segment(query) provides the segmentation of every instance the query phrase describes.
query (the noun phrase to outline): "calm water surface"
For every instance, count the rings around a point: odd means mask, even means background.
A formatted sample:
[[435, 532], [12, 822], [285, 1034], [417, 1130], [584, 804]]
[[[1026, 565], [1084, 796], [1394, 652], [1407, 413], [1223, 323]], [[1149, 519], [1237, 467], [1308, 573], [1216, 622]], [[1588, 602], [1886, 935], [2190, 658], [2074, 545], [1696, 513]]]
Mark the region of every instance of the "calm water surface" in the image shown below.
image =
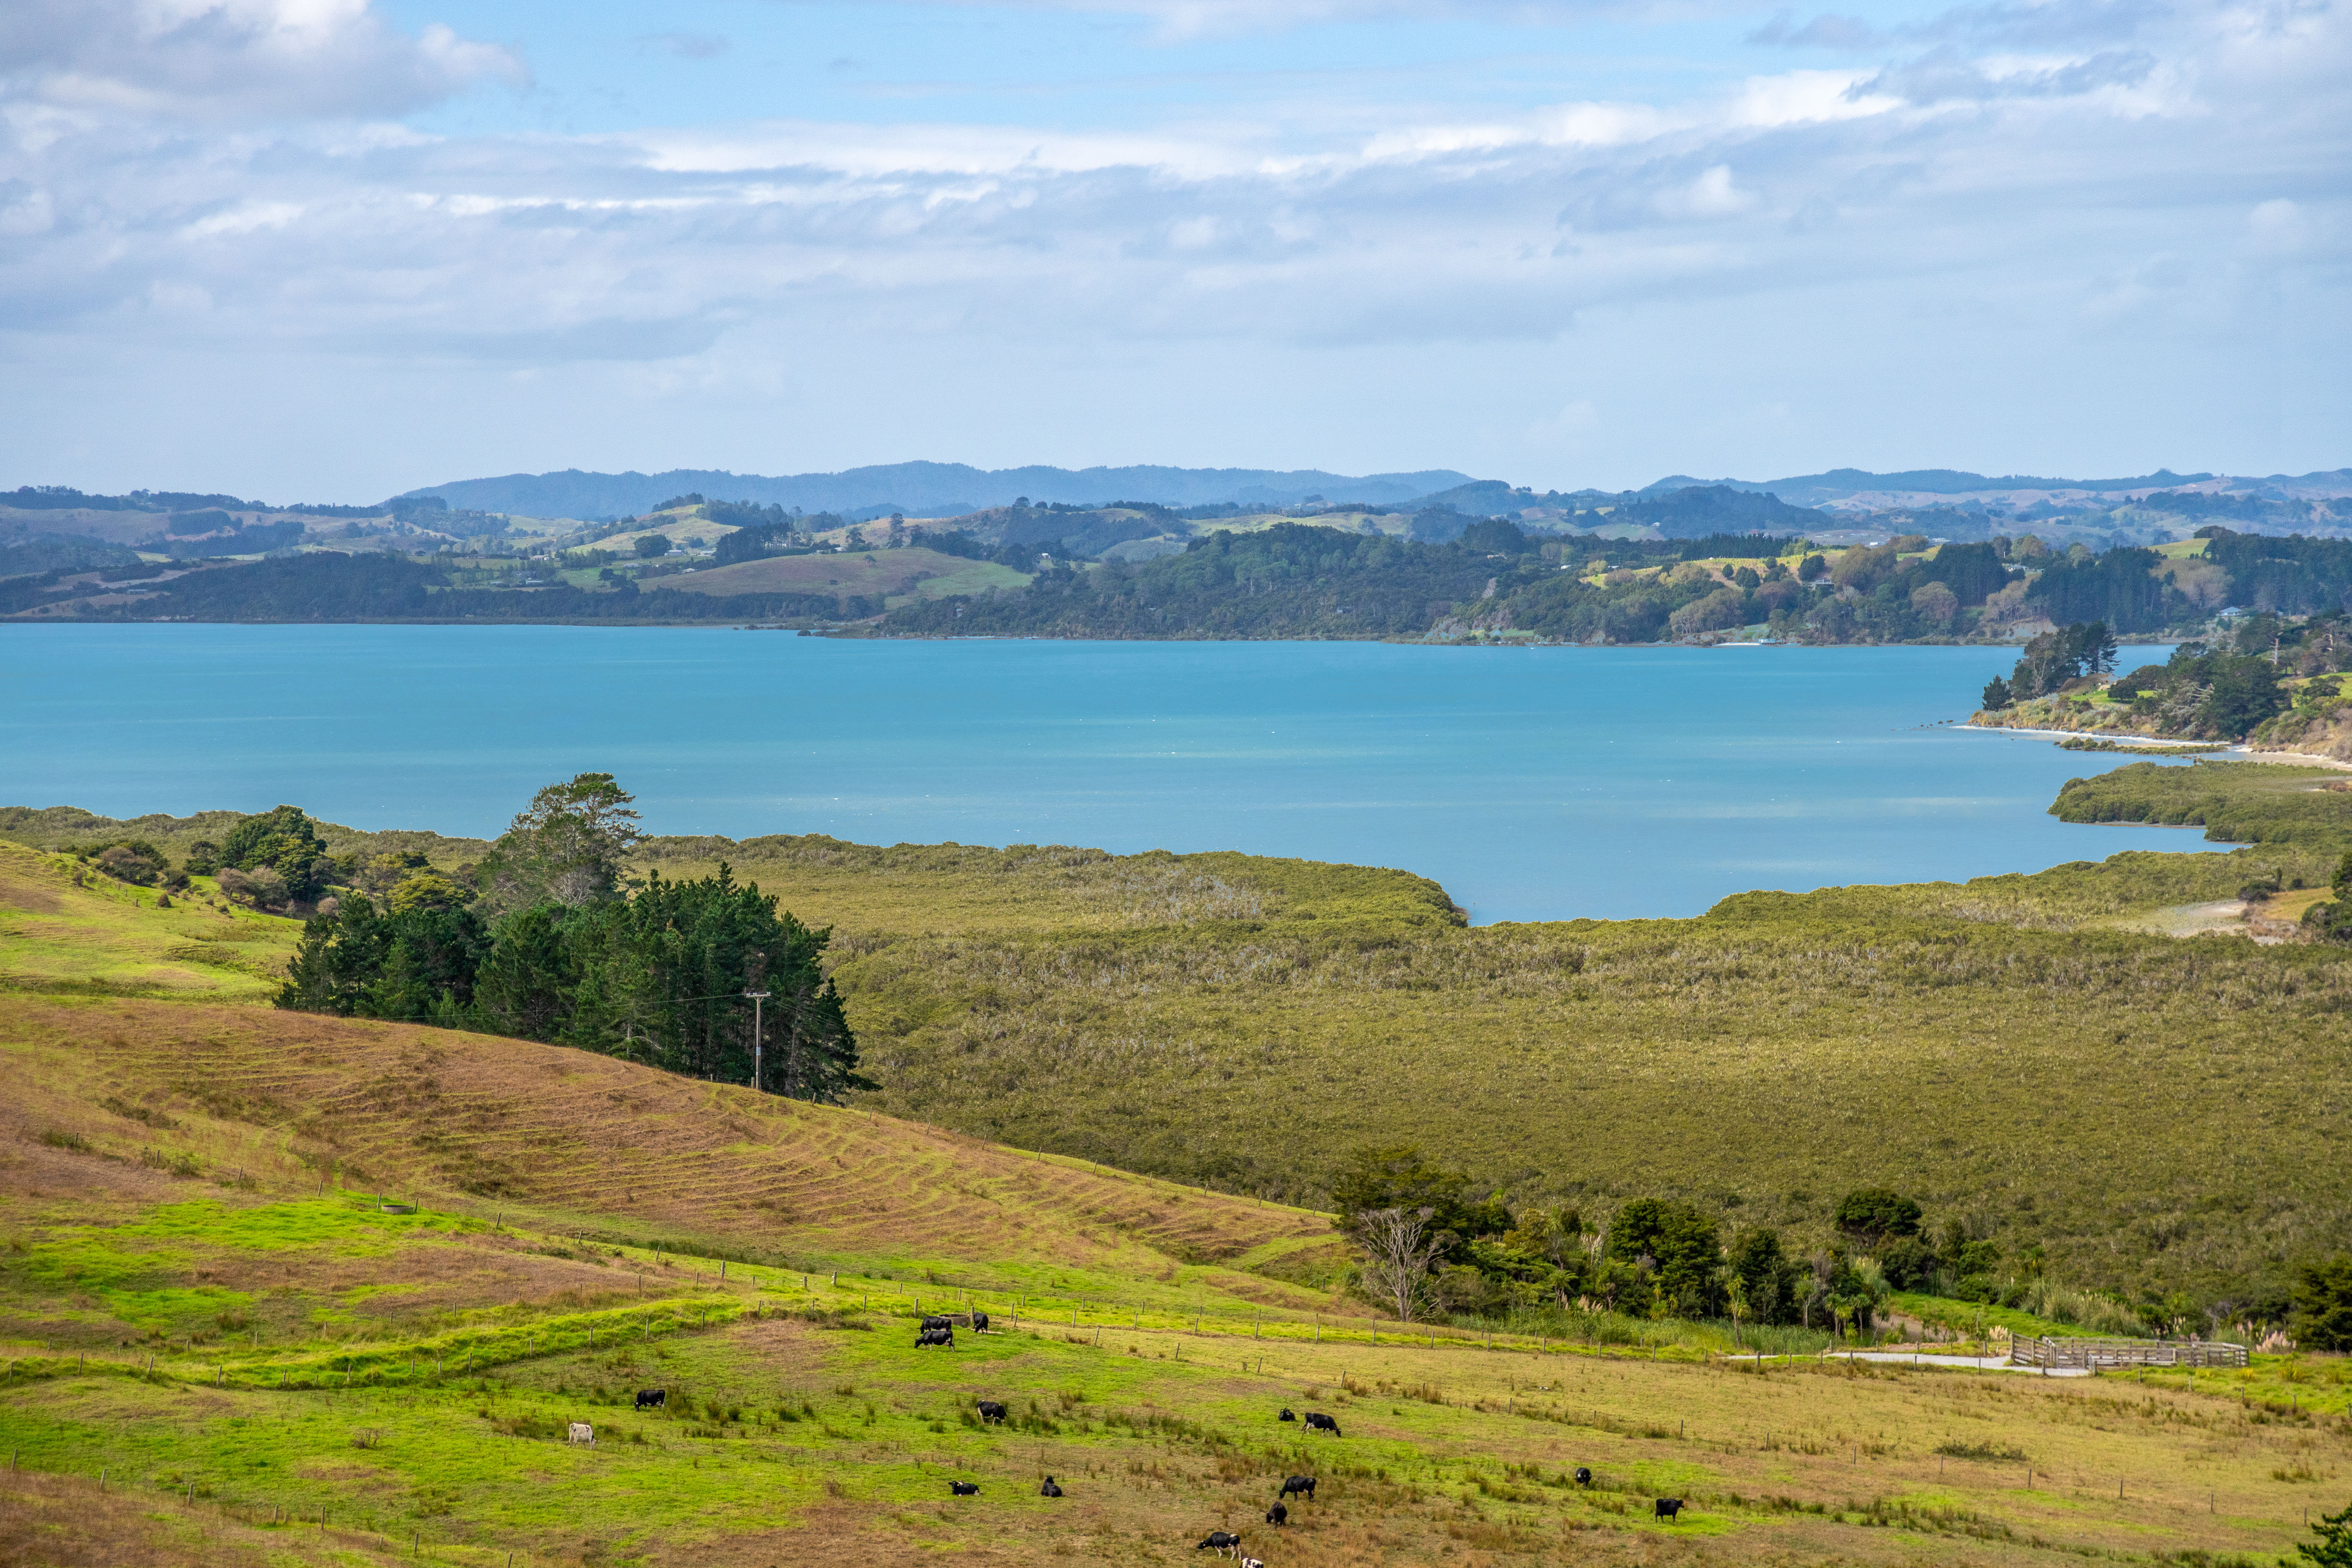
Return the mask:
[[1492, 650], [1312, 643], [842, 642], [788, 635], [636, 627], [0, 626], [0, 804], [77, 805], [110, 816], [292, 804], [352, 826], [493, 836], [540, 784], [585, 770], [615, 772], [660, 833], [824, 833], [865, 842], [1067, 843], [1120, 850], [1217, 848], [1403, 868], [1437, 879], [1479, 921], [1692, 914], [1738, 889], [1966, 878], [2143, 848], [2201, 847], [2182, 830], [2064, 826], [2045, 813], [2062, 782], [2132, 760], [1948, 727], [2016, 654], [1987, 648]]

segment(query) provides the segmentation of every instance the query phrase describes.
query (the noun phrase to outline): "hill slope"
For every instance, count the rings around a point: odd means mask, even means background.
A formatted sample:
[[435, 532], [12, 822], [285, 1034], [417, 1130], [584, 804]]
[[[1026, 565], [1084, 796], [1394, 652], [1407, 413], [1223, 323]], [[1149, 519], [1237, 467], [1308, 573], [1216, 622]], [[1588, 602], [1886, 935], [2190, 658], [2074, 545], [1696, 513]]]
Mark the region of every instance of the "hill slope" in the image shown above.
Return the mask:
[[[1029, 1155], [870, 1113], [788, 1103], [580, 1052], [438, 1029], [300, 1016], [223, 1002], [108, 996], [22, 952], [78, 944], [101, 970], [134, 960], [177, 913], [131, 900], [55, 931], [23, 926], [0, 977], [0, 1339], [7, 1342], [0, 1559], [58, 1563], [517, 1563], [567, 1568], [804, 1563], [1191, 1563], [1212, 1528], [1291, 1568], [1494, 1562], [1643, 1567], [1697, 1552], [1715, 1563], [2073, 1563], [2091, 1556], [2204, 1562], [2287, 1551], [2315, 1480], [2352, 1467], [2342, 1370], [2261, 1360], [2246, 1378], [2158, 1373], [2130, 1386], [1703, 1355], [1716, 1331], [1622, 1323], [1615, 1344], [1377, 1325], [1259, 1271], [1330, 1244], [1324, 1216]], [[1452, 1025], [1491, 1035], [1490, 1009], [1532, 975], [1542, 932], [1475, 947], [1433, 885], [1402, 874], [1219, 857], [859, 847], [800, 840], [661, 842], [671, 859], [722, 849], [801, 880], [801, 905], [830, 919], [899, 920], [927, 936], [848, 940], [856, 965], [948, 955], [1026, 1008], [1084, 1019], [1088, 986], [1258, 1003], [1336, 991], [1306, 933], [1386, 976], [1337, 994], [1360, 1010], [1386, 990], [1488, 990]], [[1734, 992], [1786, 991], [1765, 928], [1802, 917], [1814, 994], [1896, 1014], [1925, 962], [1905, 922], [2063, 918], [2179, 891], [2197, 871], [2133, 862], [1968, 889], [1864, 889], [1742, 910], [1738, 945], [1708, 948], [1682, 921], [1634, 933], [1675, 963], [1642, 982], [1661, 1004], [1696, 983], [1705, 1012]], [[1707, 1070], [1663, 1037], [1636, 1047], [1651, 1091], [1610, 1087], [1573, 1108], [1590, 1126], [1620, 1119], [1671, 1143], [1699, 1133], [1652, 1110]], [[2186, 1154], [2232, 1204], [2247, 1146], [2297, 1134], [2247, 1061], [2208, 1110], [2240, 1150]], [[973, 1305], [997, 1321], [948, 1350], [915, 1346], [914, 1318]], [[1294, 1145], [1335, 1091], [1292, 1073], [1257, 1081], [1291, 1113]], [[18, 909], [69, 884], [52, 859], [20, 853], [0, 893]], [[1583, 925], [1559, 932], [1601, 957], [1549, 971], [1622, 986], [1624, 952]], [[1817, 1104], [1859, 1144], [1891, 1136], [1869, 1096]], [[1096, 1058], [1063, 1064], [1073, 1091], [1122, 1056], [1123, 1036], [1095, 1036]], [[1164, 1102], [1215, 1132], [1209, 1073]], [[2226, 964], [2198, 977], [2242, 1006], [2261, 976]], [[1944, 1058], [1881, 1089], [1906, 1119]], [[1318, 1480], [1278, 1529], [1264, 1514], [1288, 1475]], [[2013, 972], [2049, 951], [1998, 942], [1972, 958]], [[2326, 1154], [2302, 1153], [2305, 1203], [2332, 1192]], [[2103, 953], [2076, 945], [2065, 980], [2095, 992]], [[1283, 1409], [1330, 1413], [1345, 1435], [1308, 1436]], [[2053, 1078], [2040, 1114], [2085, 1121]], [[2322, 1073], [2306, 1085], [2322, 1118], [2342, 1097]], [[1067, 971], [1020, 939], [1053, 931]], [[2050, 974], [2026, 975], [2027, 1001], [2047, 1012]], [[1686, 1500], [1679, 1521], [1654, 1518], [1657, 1496]]]

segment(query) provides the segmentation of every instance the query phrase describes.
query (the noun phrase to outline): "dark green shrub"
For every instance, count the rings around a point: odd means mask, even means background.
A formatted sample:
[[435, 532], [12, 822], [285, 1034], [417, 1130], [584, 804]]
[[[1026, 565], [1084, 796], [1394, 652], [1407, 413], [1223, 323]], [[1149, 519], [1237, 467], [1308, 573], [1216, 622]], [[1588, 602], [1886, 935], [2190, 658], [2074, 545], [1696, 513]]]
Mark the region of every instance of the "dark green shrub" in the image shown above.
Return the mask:
[[1859, 1189], [1847, 1194], [1834, 1215], [1837, 1227], [1866, 1245], [1878, 1247], [1894, 1238], [1918, 1235], [1922, 1212], [1917, 1203], [1888, 1189]]
[[1915, 1237], [1900, 1237], [1882, 1247], [1878, 1256], [1880, 1268], [1888, 1283], [1896, 1289], [1914, 1290], [1924, 1289], [1931, 1283], [1939, 1260], [1933, 1249]]
[[2332, 1352], [2352, 1351], [2352, 1254], [2339, 1254], [2328, 1258], [2306, 1262], [2298, 1268], [2294, 1292], [2293, 1331], [2300, 1349]]

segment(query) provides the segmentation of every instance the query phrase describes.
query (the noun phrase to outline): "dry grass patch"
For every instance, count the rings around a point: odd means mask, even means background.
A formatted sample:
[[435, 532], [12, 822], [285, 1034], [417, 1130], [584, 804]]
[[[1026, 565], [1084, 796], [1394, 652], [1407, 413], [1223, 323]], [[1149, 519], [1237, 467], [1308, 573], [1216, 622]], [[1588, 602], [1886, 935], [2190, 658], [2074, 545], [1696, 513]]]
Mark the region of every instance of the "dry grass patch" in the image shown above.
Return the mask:
[[[564, 1047], [424, 1028], [265, 1010], [0, 996], [0, 1056], [25, 1090], [0, 1110], [0, 1135], [56, 1129], [87, 1142], [89, 1161], [131, 1163], [151, 1147], [186, 1156], [205, 1182], [242, 1172], [261, 1194], [302, 1194], [333, 1169], [346, 1186], [443, 1200], [558, 1229], [614, 1229], [646, 1239], [695, 1238], [771, 1258], [878, 1259], [992, 1277], [1057, 1270], [1081, 1282], [1194, 1278], [1199, 1266], [1286, 1237], [1326, 1235], [1326, 1217], [1017, 1152], [949, 1131], [687, 1079]], [[176, 1128], [163, 1133], [105, 1108], [133, 1094]], [[1316, 1298], [1291, 1286], [1251, 1280], [1253, 1295], [1311, 1305]]]
[[209, 1506], [191, 1506], [150, 1489], [131, 1493], [117, 1483], [102, 1490], [97, 1478], [0, 1471], [0, 1564], [46, 1568], [287, 1568], [292, 1564], [375, 1565], [407, 1560], [405, 1552], [381, 1536], [330, 1528], [257, 1524]]

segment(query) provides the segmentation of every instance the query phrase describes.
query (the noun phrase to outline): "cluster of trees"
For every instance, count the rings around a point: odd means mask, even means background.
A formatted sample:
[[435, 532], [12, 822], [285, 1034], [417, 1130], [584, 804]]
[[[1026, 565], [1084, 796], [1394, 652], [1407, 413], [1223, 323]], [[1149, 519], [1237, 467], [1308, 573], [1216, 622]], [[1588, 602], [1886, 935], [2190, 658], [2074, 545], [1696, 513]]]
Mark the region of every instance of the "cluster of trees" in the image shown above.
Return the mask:
[[[2321, 940], [2340, 944], [2352, 944], [2352, 852], [2347, 852], [2338, 865], [2330, 884], [2333, 900], [2314, 904], [2305, 912], [2302, 921], [2305, 929]], [[2265, 892], [2275, 889], [2259, 889]]]
[[2001, 1251], [1955, 1220], [1930, 1238], [1918, 1204], [1883, 1188], [1851, 1193], [1834, 1213], [1838, 1240], [1805, 1257], [1792, 1253], [1777, 1228], [1749, 1226], [1726, 1241], [1715, 1218], [1693, 1205], [1659, 1198], [1633, 1198], [1597, 1226], [1570, 1205], [1513, 1212], [1496, 1193], [1476, 1201], [1466, 1175], [1443, 1169], [1409, 1146], [1360, 1150], [1332, 1187], [1339, 1226], [1364, 1252], [1361, 1282], [1367, 1295], [1404, 1320], [1433, 1313], [1578, 1304], [1641, 1315], [1867, 1330], [1892, 1289], [1931, 1289], [1963, 1300], [1997, 1300], [2018, 1288], [1993, 1279]]
[[161, 886], [172, 890], [187, 885], [186, 873], [173, 871], [167, 854], [149, 840], [132, 838], [102, 840], [68, 847], [65, 851], [111, 879], [137, 886]]
[[162, 585], [157, 599], [120, 607], [113, 613], [123, 618], [145, 619], [164, 616], [210, 621], [331, 622], [426, 618], [434, 613], [428, 590], [446, 581], [441, 570], [395, 554], [373, 552], [358, 553], [318, 552], [194, 572]]
[[889, 630], [917, 634], [1174, 637], [1381, 637], [1418, 635], [1460, 601], [1476, 597], [1500, 564], [1455, 544], [1433, 545], [1286, 521], [1251, 534], [1222, 531], [1193, 540], [1184, 552], [1134, 563], [1106, 562], [1081, 571], [1060, 560], [1023, 591], [985, 597], [956, 596], [908, 605], [891, 611], [885, 624]]
[[1605, 521], [1656, 527], [1668, 540], [1756, 531], [1781, 531], [1799, 534], [1820, 524], [1820, 514], [1784, 503], [1773, 493], [1739, 490], [1727, 486], [1691, 486], [1647, 498], [1615, 501]]
[[2152, 720], [2163, 733], [2206, 739], [2235, 741], [2286, 709], [2290, 700], [2280, 684], [2278, 669], [2268, 657], [2192, 642], [2181, 644], [2164, 665], [2145, 665], [2115, 680], [2106, 688], [2110, 699], [2129, 703], [2135, 715]]
[[[1790, 542], [1724, 534], [1688, 541], [1537, 540], [1504, 518], [1467, 521], [1449, 512], [1451, 538], [1440, 543], [1289, 521], [1244, 535], [1222, 531], [1192, 541], [1185, 551], [1145, 562], [1071, 568], [1066, 552], [1024, 592], [913, 604], [889, 613], [887, 629], [909, 633], [1090, 637], [1386, 637], [1423, 635], [1448, 616], [1574, 640], [1644, 641], [1763, 619], [1775, 606], [1810, 604], [1819, 594], [1801, 587], [1784, 562], [1727, 584], [1694, 562], [1729, 552], [1773, 553]], [[1582, 579], [1593, 565], [1612, 567], [1597, 584]]]
[[[277, 622], [668, 620], [739, 622], [772, 618], [858, 619], [881, 613], [881, 596], [789, 593], [714, 595], [663, 587], [645, 590], [625, 578], [605, 593], [562, 585], [541, 588], [450, 589], [447, 569], [390, 552], [316, 552], [194, 572], [161, 584], [155, 595], [137, 603], [84, 610], [90, 618]], [[0, 589], [0, 606], [13, 597]]]
[[[1801, 1256], [1773, 1226], [1741, 1227], [1727, 1238], [1715, 1217], [1693, 1205], [1660, 1198], [1633, 1198], [1597, 1226], [1571, 1206], [1511, 1211], [1498, 1192], [1478, 1200], [1467, 1175], [1441, 1169], [1412, 1146], [1359, 1150], [1332, 1187], [1339, 1227], [1360, 1249], [1360, 1289], [1403, 1321], [1454, 1312], [1489, 1313], [1571, 1304], [1638, 1315], [1867, 1331], [1898, 1289], [1999, 1306], [2032, 1305], [2042, 1266], [2041, 1247], [2030, 1245], [2013, 1258], [1957, 1217], [1931, 1228], [1918, 1202], [1885, 1187], [1849, 1192], [1832, 1214], [1832, 1240]], [[2179, 1296], [2111, 1305], [2153, 1334], [2194, 1331], [2206, 1318], [2284, 1322], [2305, 1350], [2352, 1350], [2352, 1255], [2300, 1263], [2289, 1292], [2258, 1303], [2218, 1302], [2207, 1312]], [[2342, 879], [2352, 895], [2352, 855]]]
[[709, 521], [736, 531], [720, 536], [714, 548], [715, 562], [725, 564], [812, 550], [808, 536], [843, 526], [844, 520], [834, 513], [803, 514], [775, 504], [763, 508], [748, 501], [706, 503], [702, 512]]
[[2085, 680], [2093, 682], [2113, 669], [2117, 651], [2116, 637], [2104, 622], [2094, 622], [2067, 626], [2030, 639], [2010, 678], [1995, 678], [1983, 689], [1981, 706], [1988, 711], [2000, 711], [2019, 701], [2060, 692]]
[[265, 504], [227, 495], [136, 490], [121, 496], [88, 494], [66, 486], [24, 486], [12, 492], [0, 492], [0, 504], [20, 510], [77, 510], [155, 511], [218, 508], [244, 510], [268, 510]]
[[2232, 602], [2256, 611], [2297, 616], [2339, 613], [2352, 605], [2352, 540], [2242, 534], [2217, 525], [2197, 531], [2208, 542], [2204, 557], [2229, 574]]
[[423, 1021], [578, 1047], [716, 1081], [751, 1084], [766, 1091], [825, 1102], [876, 1085], [858, 1074], [858, 1048], [832, 984], [820, 970], [828, 933], [806, 927], [723, 865], [713, 878], [628, 883], [626, 859], [639, 839], [630, 797], [608, 774], [590, 773], [541, 791], [480, 864], [452, 879], [409, 857], [383, 857], [371, 868], [378, 896], [358, 886], [338, 887], [310, 921], [277, 1005], [299, 1011]]
[[2025, 602], [2057, 625], [2098, 621], [2122, 634], [2147, 634], [2202, 620], [2204, 612], [2179, 587], [2156, 574], [2167, 563], [2153, 550], [2126, 546], [2098, 554], [2070, 554], [2051, 560], [2025, 590]]
[[105, 839], [67, 847], [67, 851], [102, 873], [125, 883], [179, 890], [194, 876], [213, 876], [223, 891], [238, 900], [268, 910], [311, 902], [334, 882], [351, 876], [357, 866], [353, 858], [334, 857], [319, 834], [317, 825], [297, 807], [282, 805], [270, 811], [242, 818], [221, 845], [199, 839], [189, 846], [182, 866], [174, 870], [166, 853], [151, 841], [139, 838]]

